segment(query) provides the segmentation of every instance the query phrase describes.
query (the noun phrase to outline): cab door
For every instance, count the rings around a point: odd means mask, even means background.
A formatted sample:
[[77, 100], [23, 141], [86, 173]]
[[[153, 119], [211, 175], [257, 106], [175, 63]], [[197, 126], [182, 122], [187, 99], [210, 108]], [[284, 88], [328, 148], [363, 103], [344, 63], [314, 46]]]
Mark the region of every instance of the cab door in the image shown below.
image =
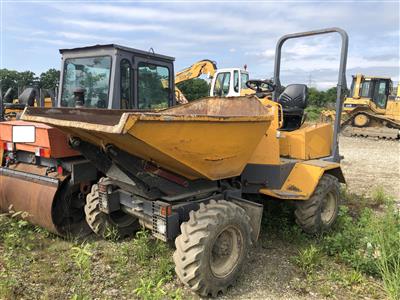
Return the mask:
[[138, 56], [134, 56], [134, 85], [133, 87], [135, 104], [135, 108], [140, 109], [162, 109], [175, 105], [174, 92], [173, 65], [169, 62]]
[[222, 97], [230, 96], [231, 90], [231, 72], [220, 72], [219, 74], [218, 72], [213, 83], [211, 96]]
[[375, 81], [374, 89], [372, 97], [373, 101], [378, 108], [381, 109], [386, 109], [388, 98], [390, 91], [390, 85], [388, 80], [384, 79], [380, 79]]

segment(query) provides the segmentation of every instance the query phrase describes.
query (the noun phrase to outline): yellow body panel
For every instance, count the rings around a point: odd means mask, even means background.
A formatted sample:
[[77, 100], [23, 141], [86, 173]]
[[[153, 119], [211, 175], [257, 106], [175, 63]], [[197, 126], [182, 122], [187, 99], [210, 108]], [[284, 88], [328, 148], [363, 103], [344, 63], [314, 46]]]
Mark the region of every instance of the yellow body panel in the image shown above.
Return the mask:
[[387, 103], [386, 111], [385, 112], [385, 116], [391, 119], [398, 121], [400, 121], [400, 99], [396, 99], [398, 100], [389, 100]]
[[330, 155], [332, 140], [333, 129], [331, 124], [324, 123], [326, 124], [317, 124], [307, 125], [297, 130], [290, 132], [280, 131], [280, 150], [281, 156], [304, 160], [325, 157]]
[[312, 195], [321, 177], [327, 170], [340, 169], [340, 163], [328, 162], [320, 160], [310, 160], [308, 161], [303, 161], [296, 163], [283, 185], [281, 189], [277, 190], [265, 189], [260, 189], [260, 193], [282, 199], [288, 199], [305, 200], [309, 199]]
[[280, 148], [279, 141], [276, 135], [277, 130], [280, 126], [279, 117], [278, 118], [280, 105], [277, 103], [267, 99], [262, 99], [261, 101], [264, 106], [268, 108], [268, 109], [274, 116], [268, 129], [264, 135], [261, 139], [257, 147], [249, 161], [249, 164], [261, 164], [280, 165]]

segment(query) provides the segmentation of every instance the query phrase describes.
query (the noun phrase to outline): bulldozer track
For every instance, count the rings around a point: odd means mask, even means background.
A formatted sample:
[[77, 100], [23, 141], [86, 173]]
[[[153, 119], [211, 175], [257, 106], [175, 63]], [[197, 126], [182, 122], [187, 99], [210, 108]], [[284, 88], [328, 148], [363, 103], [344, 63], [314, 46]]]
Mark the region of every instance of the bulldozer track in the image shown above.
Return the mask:
[[[341, 124], [341, 132], [343, 136], [350, 137], [358, 137], [371, 138], [393, 140], [400, 140], [400, 123], [382, 116], [373, 113], [368, 111], [362, 110], [357, 110], [352, 114], [350, 118], [345, 121]], [[369, 119], [368, 125], [363, 127], [353, 126], [353, 121], [357, 115], [361, 114], [366, 115]], [[367, 126], [371, 124], [372, 122], [372, 126]]]

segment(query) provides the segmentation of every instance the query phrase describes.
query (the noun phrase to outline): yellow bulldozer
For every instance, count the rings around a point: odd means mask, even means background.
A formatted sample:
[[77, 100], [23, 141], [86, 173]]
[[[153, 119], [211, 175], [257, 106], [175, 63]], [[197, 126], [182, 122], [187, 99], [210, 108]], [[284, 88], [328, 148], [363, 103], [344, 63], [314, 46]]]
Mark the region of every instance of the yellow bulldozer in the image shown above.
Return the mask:
[[[353, 76], [350, 92], [350, 95], [344, 100], [343, 108], [341, 130], [344, 136], [358, 136], [391, 139], [398, 139], [400, 136], [400, 85], [394, 90], [391, 78], [372, 76], [367, 76], [360, 74]], [[335, 111], [322, 111], [323, 119], [335, 119]]]
[[[21, 117], [25, 121], [43, 123], [64, 133], [72, 150], [82, 154], [85, 159], [81, 165], [69, 167], [73, 161], [68, 160], [51, 172], [27, 178], [23, 169], [15, 170], [5, 167], [0, 169], [1, 176], [33, 181], [42, 187], [34, 206], [39, 208], [47, 186], [55, 186], [67, 176], [69, 184], [76, 184], [77, 193], [86, 197], [73, 198], [69, 197], [59, 198], [53, 206], [53, 214], [40, 210], [35, 211], [54, 219], [58, 216], [70, 217], [70, 222], [84, 218], [92, 230], [101, 237], [111, 231], [122, 237], [133, 234], [140, 224], [149, 229], [153, 236], [164, 241], [175, 241], [176, 250], [173, 256], [177, 276], [188, 287], [202, 296], [217, 296], [235, 282], [246, 260], [250, 247], [258, 238], [264, 205], [254, 201], [252, 195], [258, 195], [263, 202], [276, 198], [294, 203], [296, 220], [304, 231], [313, 234], [329, 229], [337, 218], [340, 199], [339, 183], [345, 182], [340, 165], [338, 134], [346, 81], [345, 77], [348, 43], [347, 33], [338, 27], [307, 32], [285, 35], [277, 42], [273, 82], [251, 80], [245, 84], [257, 93], [243, 97], [211, 97], [160, 110], [149, 110], [174, 101], [173, 67], [171, 58], [135, 52], [138, 57], [133, 60], [134, 68], [130, 68], [132, 50], [124, 47], [105, 47], [99, 57], [98, 47], [72, 52], [62, 62], [75, 64], [77, 73], [62, 77], [58, 109], [27, 107]], [[286, 40], [330, 33], [340, 33], [342, 45], [337, 89], [336, 112], [338, 117], [333, 124], [307, 124], [303, 122], [308, 96], [307, 86], [294, 83], [283, 88], [280, 81], [281, 48]], [[82, 88], [82, 70], [101, 72], [107, 80], [101, 80], [93, 87]], [[148, 110], [117, 109], [123, 97], [119, 90], [138, 91], [127, 95], [132, 97], [132, 103]], [[121, 63], [140, 75], [133, 80], [121, 81], [119, 72]], [[17, 132], [30, 132], [29, 128], [20, 129], [15, 123], [12, 128]], [[169, 89], [163, 88], [162, 80], [169, 82]], [[77, 214], [68, 214], [72, 206]]]

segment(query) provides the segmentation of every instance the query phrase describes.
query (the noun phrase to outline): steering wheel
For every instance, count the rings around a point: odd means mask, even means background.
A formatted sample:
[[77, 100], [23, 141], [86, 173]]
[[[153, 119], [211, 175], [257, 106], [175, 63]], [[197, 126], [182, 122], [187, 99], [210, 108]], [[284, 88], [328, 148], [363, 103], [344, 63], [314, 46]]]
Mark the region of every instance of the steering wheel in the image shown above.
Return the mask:
[[246, 86], [251, 89], [255, 91], [257, 92], [255, 93], [271, 93], [275, 90], [275, 86], [271, 80], [249, 80], [246, 82]]

